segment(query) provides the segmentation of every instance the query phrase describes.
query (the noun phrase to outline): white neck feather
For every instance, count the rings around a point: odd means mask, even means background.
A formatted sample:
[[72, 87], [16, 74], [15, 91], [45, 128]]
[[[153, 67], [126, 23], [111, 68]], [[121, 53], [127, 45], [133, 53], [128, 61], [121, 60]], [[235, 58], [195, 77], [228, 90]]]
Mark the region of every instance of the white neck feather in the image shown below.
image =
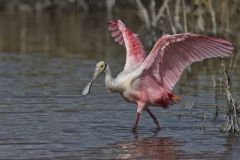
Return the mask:
[[105, 77], [105, 84], [108, 89], [111, 89], [113, 85], [112, 82], [113, 84], [113, 79], [111, 73], [110, 67], [107, 63], [107, 67], [105, 71], [106, 72]]

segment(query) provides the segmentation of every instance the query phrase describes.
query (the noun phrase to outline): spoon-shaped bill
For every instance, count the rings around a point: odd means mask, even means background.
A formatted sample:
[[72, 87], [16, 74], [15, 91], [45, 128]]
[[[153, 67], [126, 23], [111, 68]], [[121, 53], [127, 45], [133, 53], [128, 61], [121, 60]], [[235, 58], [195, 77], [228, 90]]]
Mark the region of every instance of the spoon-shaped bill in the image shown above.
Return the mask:
[[89, 93], [92, 85], [93, 81], [97, 79], [100, 74], [101, 74], [103, 70], [98, 70], [100, 69], [96, 68], [94, 73], [93, 76], [93, 77], [89, 83], [87, 84], [82, 92], [82, 95], [85, 96]]
[[89, 93], [93, 82], [93, 78], [85, 87], [83, 91], [82, 90], [82, 95], [85, 96]]

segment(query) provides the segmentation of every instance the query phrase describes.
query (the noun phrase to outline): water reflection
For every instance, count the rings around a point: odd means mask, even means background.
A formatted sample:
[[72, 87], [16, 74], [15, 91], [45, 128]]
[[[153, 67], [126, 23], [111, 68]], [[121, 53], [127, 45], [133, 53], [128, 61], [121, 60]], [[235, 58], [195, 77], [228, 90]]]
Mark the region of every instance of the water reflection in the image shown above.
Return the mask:
[[[117, 159], [155, 159], [164, 160], [185, 159], [183, 160], [190, 159], [217, 159], [222, 160], [229, 159], [230, 156], [232, 160], [233, 159], [237, 159], [238, 156], [236, 147], [236, 143], [238, 143], [239, 139], [239, 137], [226, 137], [226, 140], [224, 146], [225, 146], [223, 151], [219, 151], [218, 147], [215, 148], [215, 151], [207, 151], [191, 153], [186, 150], [183, 150], [183, 148], [186, 144], [188, 142], [177, 139], [172, 138], [174, 137], [162, 137], [155, 135], [155, 136], [143, 138], [136, 136], [135, 139], [130, 142], [121, 142], [117, 144], [116, 145], [113, 150], [113, 153], [116, 154]], [[197, 149], [197, 146], [193, 146], [196, 147]]]
[[[30, 53], [34, 52], [43, 53], [61, 54], [76, 53], [84, 53], [83, 56], [94, 57], [102, 57], [102, 55], [107, 54], [111, 56], [110, 52], [116, 52], [116, 49], [123, 49], [120, 47], [118, 48], [116, 44], [114, 44], [107, 30], [107, 24], [106, 13], [101, 12], [90, 14], [79, 12], [73, 12], [68, 13], [58, 12], [23, 12], [6, 11], [4, 12], [0, 12], [0, 52], [13, 52]], [[115, 50], [112, 49], [114, 45]], [[128, 16], [126, 19], [130, 18]]]
[[116, 145], [116, 148], [114, 148], [115, 152], [119, 154], [116, 155], [117, 159], [156, 159], [163, 160], [170, 159], [168, 160], [174, 159], [178, 159], [177, 150], [178, 149], [177, 145], [172, 138], [168, 137], [154, 137], [142, 138], [137, 136], [132, 142], [120, 143]]
[[240, 139], [239, 135], [234, 136], [232, 135], [226, 135], [225, 140], [224, 149], [224, 153], [222, 154], [220, 159], [224, 160], [227, 159], [237, 159], [235, 160], [239, 159], [239, 155], [236, 153], [239, 152], [239, 148], [234, 147], [237, 146], [239, 144], [240, 140]]
[[[104, 28], [106, 23], [101, 21], [96, 17], [96, 21], [90, 21], [85, 15], [80, 13], [76, 14], [71, 13], [67, 14], [62, 13], [48, 12], [41, 13], [37, 12], [0, 12], [0, 37], [6, 37], [4, 38], [0, 38], [0, 50], [3, 52], [20, 52], [24, 53], [28, 52], [53, 53], [63, 54], [70, 53], [88, 52], [92, 52], [91, 48], [97, 48], [100, 53], [102, 48], [102, 43], [106, 41], [106, 36], [95, 36], [96, 34], [103, 33], [102, 35], [106, 35], [104, 33], [106, 29]], [[89, 41], [84, 41], [87, 36]], [[97, 28], [94, 26], [98, 26]]]

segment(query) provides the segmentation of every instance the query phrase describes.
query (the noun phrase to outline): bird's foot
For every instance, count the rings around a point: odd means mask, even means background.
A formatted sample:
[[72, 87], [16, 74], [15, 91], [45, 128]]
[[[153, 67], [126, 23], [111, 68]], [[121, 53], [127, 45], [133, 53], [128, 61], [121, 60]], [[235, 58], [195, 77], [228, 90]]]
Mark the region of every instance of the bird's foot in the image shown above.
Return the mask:
[[156, 129], [159, 131], [161, 129], [160, 125], [157, 125]]
[[137, 130], [137, 126], [132, 126], [132, 132], [136, 132]]
[[159, 123], [157, 119], [155, 117], [154, 122], [156, 126], [157, 130], [161, 130], [159, 129], [161, 128]]

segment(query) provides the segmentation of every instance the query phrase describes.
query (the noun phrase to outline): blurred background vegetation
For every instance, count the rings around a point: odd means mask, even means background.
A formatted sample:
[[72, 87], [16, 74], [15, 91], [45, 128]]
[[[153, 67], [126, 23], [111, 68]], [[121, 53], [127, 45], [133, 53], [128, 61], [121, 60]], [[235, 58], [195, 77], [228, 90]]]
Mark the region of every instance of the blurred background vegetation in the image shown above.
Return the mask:
[[146, 47], [151, 47], [156, 39], [163, 33], [171, 34], [175, 33], [190, 32], [205, 34], [211, 34], [220, 36], [234, 42], [235, 46], [239, 46], [238, 38], [240, 34], [240, 1], [236, 0], [194, 0], [190, 1], [184, 0], [95, 0], [0, 0], [0, 51], [5, 52], [19, 52], [24, 53], [31, 52], [62, 53], [72, 53], [87, 52], [91, 53], [97, 49], [101, 53], [114, 46], [107, 30], [107, 20], [114, 18], [121, 19], [135, 32], [139, 35]]

